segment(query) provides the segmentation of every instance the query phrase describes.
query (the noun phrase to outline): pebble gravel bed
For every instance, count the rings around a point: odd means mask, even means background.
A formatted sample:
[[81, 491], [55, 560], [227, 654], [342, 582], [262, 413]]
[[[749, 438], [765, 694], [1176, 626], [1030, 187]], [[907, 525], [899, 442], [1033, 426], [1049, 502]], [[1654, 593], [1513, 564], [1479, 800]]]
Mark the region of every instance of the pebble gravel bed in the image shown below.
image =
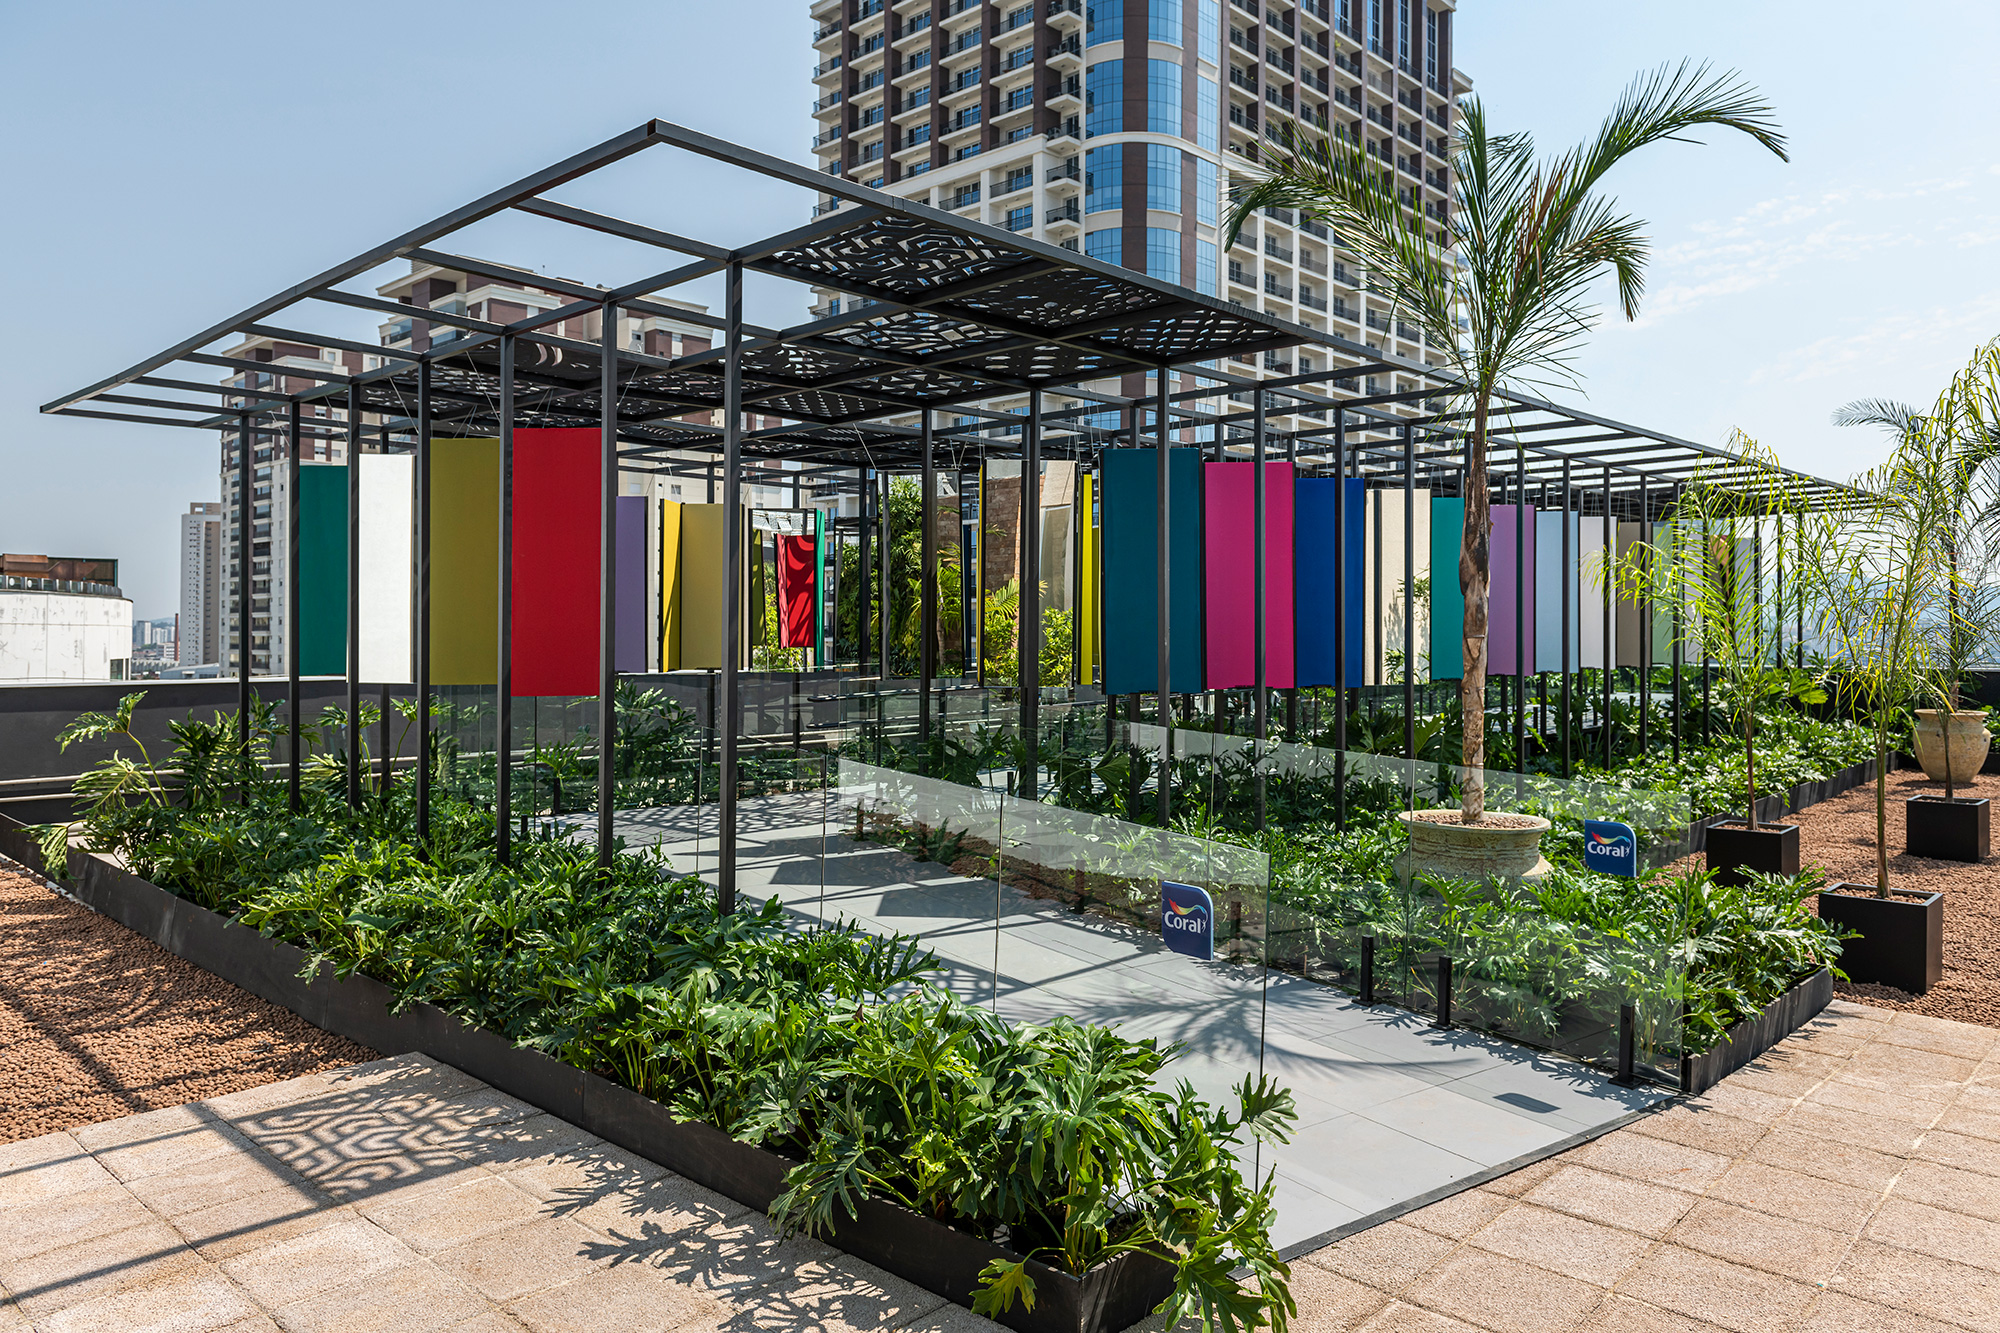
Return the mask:
[[188, 963], [0, 860], [0, 1142], [12, 1142], [374, 1060], [376, 1052], [331, 1034]]

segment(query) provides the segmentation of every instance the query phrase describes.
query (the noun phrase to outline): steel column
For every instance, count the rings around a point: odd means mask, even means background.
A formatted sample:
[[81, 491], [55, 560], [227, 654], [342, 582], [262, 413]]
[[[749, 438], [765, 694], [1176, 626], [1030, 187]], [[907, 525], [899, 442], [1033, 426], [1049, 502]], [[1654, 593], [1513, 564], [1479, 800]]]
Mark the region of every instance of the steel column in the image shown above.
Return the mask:
[[1574, 503], [1580, 519], [1581, 508], [1572, 489], [1571, 459], [1564, 457], [1562, 472], [1561, 557], [1559, 567], [1559, 580], [1561, 591], [1561, 659], [1560, 702], [1562, 745], [1562, 774], [1565, 779], [1573, 777], [1572, 673], [1575, 664], [1571, 661], [1572, 625], [1577, 609], [1573, 606], [1571, 571], [1578, 553], [1573, 551], [1570, 518]]
[[[1643, 594], [1636, 598], [1639, 624], [1638, 717], [1637, 756], [1643, 759], [1647, 752], [1649, 741], [1649, 719], [1651, 684], [1651, 667], [1653, 663], [1652, 598]], [[1642, 476], [1639, 482], [1639, 541], [1650, 544], [1650, 497], [1647, 479]]]
[[252, 460], [254, 440], [250, 413], [239, 415], [237, 483], [238, 519], [237, 547], [236, 634], [238, 649], [238, 705], [237, 728], [239, 756], [242, 767], [238, 790], [240, 804], [248, 806], [250, 795], [251, 759], [251, 617], [254, 562], [252, 556]]
[[1337, 486], [1334, 510], [1335, 578], [1334, 608], [1335, 688], [1334, 748], [1336, 752], [1335, 819], [1337, 828], [1344, 830], [1346, 817], [1346, 795], [1344, 765], [1346, 739], [1347, 687], [1346, 599], [1348, 575], [1345, 525], [1349, 451], [1346, 436], [1346, 424], [1344, 410], [1336, 406], [1334, 410], [1334, 444]]
[[301, 609], [299, 540], [300, 532], [301, 405], [296, 396], [289, 402], [286, 469], [287, 489], [285, 516], [287, 545], [286, 560], [286, 647], [288, 756], [287, 765], [287, 807], [294, 812], [301, 810], [300, 772], [302, 736], [299, 643], [299, 626]]
[[1023, 428], [1021, 468], [1019, 538], [1020, 543], [1017, 652], [1022, 765], [1017, 788], [1024, 799], [1037, 800], [1039, 781], [1039, 654], [1041, 645], [1040, 538], [1041, 389], [1029, 389], [1027, 415]]
[[1613, 739], [1610, 709], [1612, 689], [1612, 677], [1616, 656], [1613, 639], [1614, 629], [1614, 588], [1613, 577], [1616, 521], [1612, 511], [1612, 467], [1607, 465], [1603, 468], [1602, 499], [1604, 512], [1603, 593], [1603, 669], [1601, 710], [1600, 717], [1604, 766], [1609, 773], [1613, 762]]
[[346, 664], [347, 743], [349, 751], [346, 776], [346, 794], [350, 809], [358, 809], [361, 803], [364, 730], [362, 726], [359, 669], [360, 614], [359, 533], [360, 520], [359, 459], [362, 452], [361, 397], [358, 387], [350, 385], [347, 394], [347, 545]]
[[417, 836], [420, 848], [427, 844], [430, 825], [431, 770], [430, 723], [431, 628], [430, 621], [431, 495], [432, 363], [428, 356], [419, 362], [416, 479], [417, 488], [415, 561], [416, 569], [416, 723], [417, 739], [416, 772]]
[[511, 679], [512, 490], [515, 411], [514, 407], [516, 340], [511, 332], [500, 337], [499, 470], [498, 541], [496, 555], [498, 578], [496, 688], [496, 748], [495, 843], [499, 864], [509, 864], [511, 853], [512, 686]]
[[[1164, 368], [1158, 371], [1155, 404], [1157, 512], [1157, 578], [1156, 591], [1158, 607], [1157, 688], [1158, 717], [1163, 737], [1157, 772], [1157, 802], [1160, 827], [1168, 827], [1171, 816], [1170, 779], [1173, 721], [1171, 702], [1171, 620], [1170, 445], [1168, 385]], [[1134, 434], [1136, 440], [1138, 415], [1134, 410]]]
[[1527, 772], [1527, 757], [1525, 751], [1525, 682], [1529, 661], [1525, 649], [1526, 622], [1525, 618], [1526, 580], [1532, 572], [1525, 561], [1525, 503], [1526, 495], [1525, 450], [1517, 445], [1514, 483], [1515, 565], [1515, 645], [1514, 674], [1510, 692], [1511, 698], [1515, 772], [1519, 774]]
[[937, 561], [936, 527], [940, 517], [937, 510], [933, 415], [927, 408], [921, 415], [921, 442], [922, 454], [920, 518], [921, 530], [919, 631], [920, 635], [918, 712], [920, 751], [926, 758], [925, 772], [928, 766], [933, 679], [936, 673]]
[[616, 654], [616, 521], [618, 486], [617, 430], [618, 391], [617, 374], [618, 338], [618, 306], [608, 301], [601, 307], [599, 395], [600, 401], [600, 650], [598, 704], [599, 747], [597, 785], [597, 861], [601, 869], [610, 867], [613, 855], [613, 811], [615, 802]]
[[1404, 501], [1403, 542], [1404, 577], [1402, 586], [1404, 730], [1405, 758], [1415, 760], [1414, 599], [1414, 526], [1415, 498], [1414, 494], [1415, 442], [1414, 425], [1406, 423], [1404, 427], [1403, 481]]
[[[723, 498], [725, 524], [726, 594], [720, 716], [714, 719], [720, 741], [717, 906], [723, 916], [734, 912], [736, 904], [736, 862], [737, 732], [739, 689], [739, 659], [743, 643], [742, 532], [740, 460], [742, 425], [743, 270], [741, 261], [731, 261], [726, 268], [724, 323], [725, 344]], [[866, 587], [864, 582], [861, 599], [865, 611]], [[861, 638], [866, 641], [865, 618]]]

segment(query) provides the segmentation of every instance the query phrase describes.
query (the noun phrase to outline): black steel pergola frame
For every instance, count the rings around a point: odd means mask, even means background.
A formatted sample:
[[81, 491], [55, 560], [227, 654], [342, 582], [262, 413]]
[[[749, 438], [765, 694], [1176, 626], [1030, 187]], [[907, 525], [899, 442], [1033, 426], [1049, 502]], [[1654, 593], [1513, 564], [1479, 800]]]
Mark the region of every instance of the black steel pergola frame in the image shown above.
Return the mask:
[[[345, 441], [353, 464], [369, 417], [383, 449], [397, 435], [416, 456], [414, 676], [420, 701], [429, 695], [429, 453], [434, 434], [499, 438], [501, 463], [496, 849], [508, 857], [511, 741], [509, 574], [514, 430], [535, 425], [593, 426], [601, 431], [600, 665], [597, 842], [602, 863], [612, 856], [616, 486], [620, 470], [699, 475], [721, 462], [728, 561], [725, 645], [741, 640], [741, 493], [749, 466], [798, 463], [783, 479], [867, 493], [871, 474], [921, 469], [930, 506], [939, 445], [986, 459], [1020, 456], [1025, 469], [1048, 457], [1088, 458], [1107, 446], [1158, 447], [1160, 723], [1171, 730], [1166, 569], [1171, 545], [1165, 463], [1174, 432], [1213, 431], [1219, 458], [1243, 447], [1260, 461], [1274, 444], [1302, 466], [1328, 460], [1343, 475], [1401, 481], [1407, 499], [1420, 471], [1448, 477], [1464, 448], [1463, 411], [1395, 411], [1459, 392], [1448, 372], [654, 119], [372, 248], [102, 380], [43, 405], [43, 413], [236, 433], [239, 512], [237, 603], [239, 728], [248, 728], [250, 677], [252, 459], [257, 435]], [[808, 224], [738, 248], [720, 246], [544, 198], [545, 192], [661, 145], [834, 197]], [[1729, 467], [1726, 452], [1508, 392], [1492, 414], [1493, 477], [1511, 460], [1517, 495], [1560, 474], [1568, 498], [1573, 465], [1603, 467], [1608, 512], [1613, 472], [1639, 493], [1669, 494], [1699, 467]], [[463, 228], [509, 209], [673, 253], [681, 262], [638, 281], [607, 289], [431, 247]], [[506, 324], [344, 290], [339, 286], [400, 258], [557, 295], [564, 303]], [[455, 332], [420, 353], [272, 323], [312, 302], [417, 320]], [[742, 316], [746, 272], [839, 291], [869, 304], [781, 330], [749, 325]], [[739, 666], [732, 648], [719, 674], [720, 903], [732, 906]], [[617, 346], [619, 311], [711, 328], [717, 345], [674, 359]], [[1023, 796], [1036, 795], [1034, 643], [1040, 642], [1039, 589], [1024, 573], [1021, 596]], [[382, 358], [364, 372], [230, 358], [216, 344], [255, 337]], [[1223, 366], [1302, 344], [1321, 348], [1354, 364], [1280, 379], [1255, 380]], [[357, 470], [350, 468], [348, 683], [350, 729], [359, 728]], [[1257, 736], [1267, 736], [1263, 471], [1256, 471]], [[934, 661], [935, 579], [925, 558], [919, 721], [928, 735]], [[720, 316], [651, 300], [659, 292], [720, 273], [726, 287]], [[317, 382], [296, 393], [204, 382], [168, 370], [180, 365]], [[430, 714], [418, 706], [416, 782], [420, 834], [428, 831]], [[294, 722], [298, 705], [298, 570], [288, 580], [288, 684]], [[601, 317], [597, 343], [546, 333], [548, 326], [591, 313]], [[1362, 395], [1351, 386], [1381, 372], [1409, 377], [1420, 387]], [[1331, 427], [1273, 430], [1269, 416], [1330, 413]], [[1088, 384], [1150, 376], [1153, 391], [1126, 397]], [[1206, 411], [1199, 401], [1247, 395], [1248, 410]], [[299, 741], [294, 730], [288, 769], [291, 800], [298, 803]], [[297, 563], [297, 484], [287, 513], [290, 561]], [[1337, 654], [1345, 692], [1345, 615], [1336, 615]], [[1106, 411], [1120, 415], [1115, 431], [1076, 422]], [[985, 405], [1025, 394], [1026, 416]], [[934, 415], [946, 409], [971, 420], [940, 430]], [[789, 424], [746, 431], [751, 412]], [[350, 763], [347, 798], [360, 802], [360, 773]], [[1079, 405], [1045, 411], [1051, 391]], [[134, 387], [218, 401], [129, 393]], [[1412, 691], [1412, 653], [1405, 651], [1405, 695]], [[1812, 492], [1832, 485], [1800, 476]]]

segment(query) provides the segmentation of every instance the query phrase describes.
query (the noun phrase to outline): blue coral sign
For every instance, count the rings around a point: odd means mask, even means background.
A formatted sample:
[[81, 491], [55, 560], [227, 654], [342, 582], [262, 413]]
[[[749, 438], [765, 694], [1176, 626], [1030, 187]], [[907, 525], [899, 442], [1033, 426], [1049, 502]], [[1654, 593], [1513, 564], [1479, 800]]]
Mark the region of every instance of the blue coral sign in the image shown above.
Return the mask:
[[1198, 887], [1161, 880], [1161, 923], [1162, 937], [1169, 950], [1203, 961], [1213, 959], [1214, 933], [1214, 910], [1210, 894]]
[[1636, 877], [1638, 869], [1636, 832], [1628, 825], [1619, 821], [1584, 820], [1584, 865], [1586, 869], [1603, 874], [1626, 877]]

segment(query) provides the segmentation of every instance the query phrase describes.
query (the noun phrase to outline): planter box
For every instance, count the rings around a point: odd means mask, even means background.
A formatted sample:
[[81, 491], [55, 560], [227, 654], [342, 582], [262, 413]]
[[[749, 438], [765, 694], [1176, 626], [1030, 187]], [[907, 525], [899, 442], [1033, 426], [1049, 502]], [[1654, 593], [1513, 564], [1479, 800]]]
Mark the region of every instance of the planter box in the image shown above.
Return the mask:
[[1760, 825], [1756, 830], [1743, 823], [1724, 823], [1707, 829], [1706, 860], [1718, 883], [1741, 884], [1743, 871], [1759, 871], [1784, 875], [1797, 875], [1800, 869], [1800, 828], [1794, 824]]
[[[1758, 822], [1779, 822], [1786, 814], [1796, 812], [1874, 780], [1876, 763], [1871, 759], [1839, 771], [1828, 778], [1799, 784], [1780, 794], [1762, 797], [1757, 804]], [[1742, 812], [1732, 812], [1702, 818], [1689, 825], [1681, 835], [1670, 842], [1649, 843], [1644, 852], [1647, 865], [1664, 865], [1688, 855], [1707, 850], [1709, 832], [1715, 828], [1743, 821]]]
[[1990, 801], [1985, 798], [1958, 798], [1949, 800], [1940, 796], [1922, 795], [1906, 799], [1906, 850], [1915, 855], [1966, 862], [1980, 862], [1988, 858], [1990, 846]]
[[1699, 1055], [1682, 1056], [1680, 1080], [1682, 1094], [1698, 1095], [1746, 1065], [1791, 1034], [1823, 1010], [1832, 998], [1832, 974], [1823, 968], [1775, 999], [1757, 1016], [1735, 1025], [1718, 1045]]
[[1845, 885], [1869, 896], [1856, 896], [1828, 891], [1818, 894], [1818, 913], [1823, 920], [1859, 933], [1858, 937], [1843, 941], [1840, 968], [1855, 982], [1888, 985], [1918, 995], [1942, 980], [1942, 893], [1893, 892], [1887, 900], [1874, 895], [1873, 886]]
[[[421, 1002], [392, 1014], [389, 988], [367, 977], [337, 977], [329, 967], [302, 978], [308, 955], [153, 885], [97, 855], [71, 852], [69, 888], [80, 901], [186, 960], [320, 1027], [388, 1054], [420, 1052], [747, 1206], [767, 1211], [795, 1163], [778, 1154], [733, 1140], [709, 1124], [675, 1121], [661, 1104], [594, 1074], [573, 1068]], [[883, 1201], [868, 1200], [826, 1242], [967, 1308], [979, 1288], [979, 1275], [993, 1259], [1019, 1259], [1003, 1247]], [[998, 1322], [1025, 1333], [1115, 1333], [1147, 1317], [1172, 1291], [1175, 1269], [1152, 1255], [1128, 1252], [1077, 1278], [1030, 1260], [1037, 1293], [1032, 1313], [1017, 1302]], [[0, 815], [0, 852], [24, 861], [15, 849], [28, 841], [16, 822]]]

